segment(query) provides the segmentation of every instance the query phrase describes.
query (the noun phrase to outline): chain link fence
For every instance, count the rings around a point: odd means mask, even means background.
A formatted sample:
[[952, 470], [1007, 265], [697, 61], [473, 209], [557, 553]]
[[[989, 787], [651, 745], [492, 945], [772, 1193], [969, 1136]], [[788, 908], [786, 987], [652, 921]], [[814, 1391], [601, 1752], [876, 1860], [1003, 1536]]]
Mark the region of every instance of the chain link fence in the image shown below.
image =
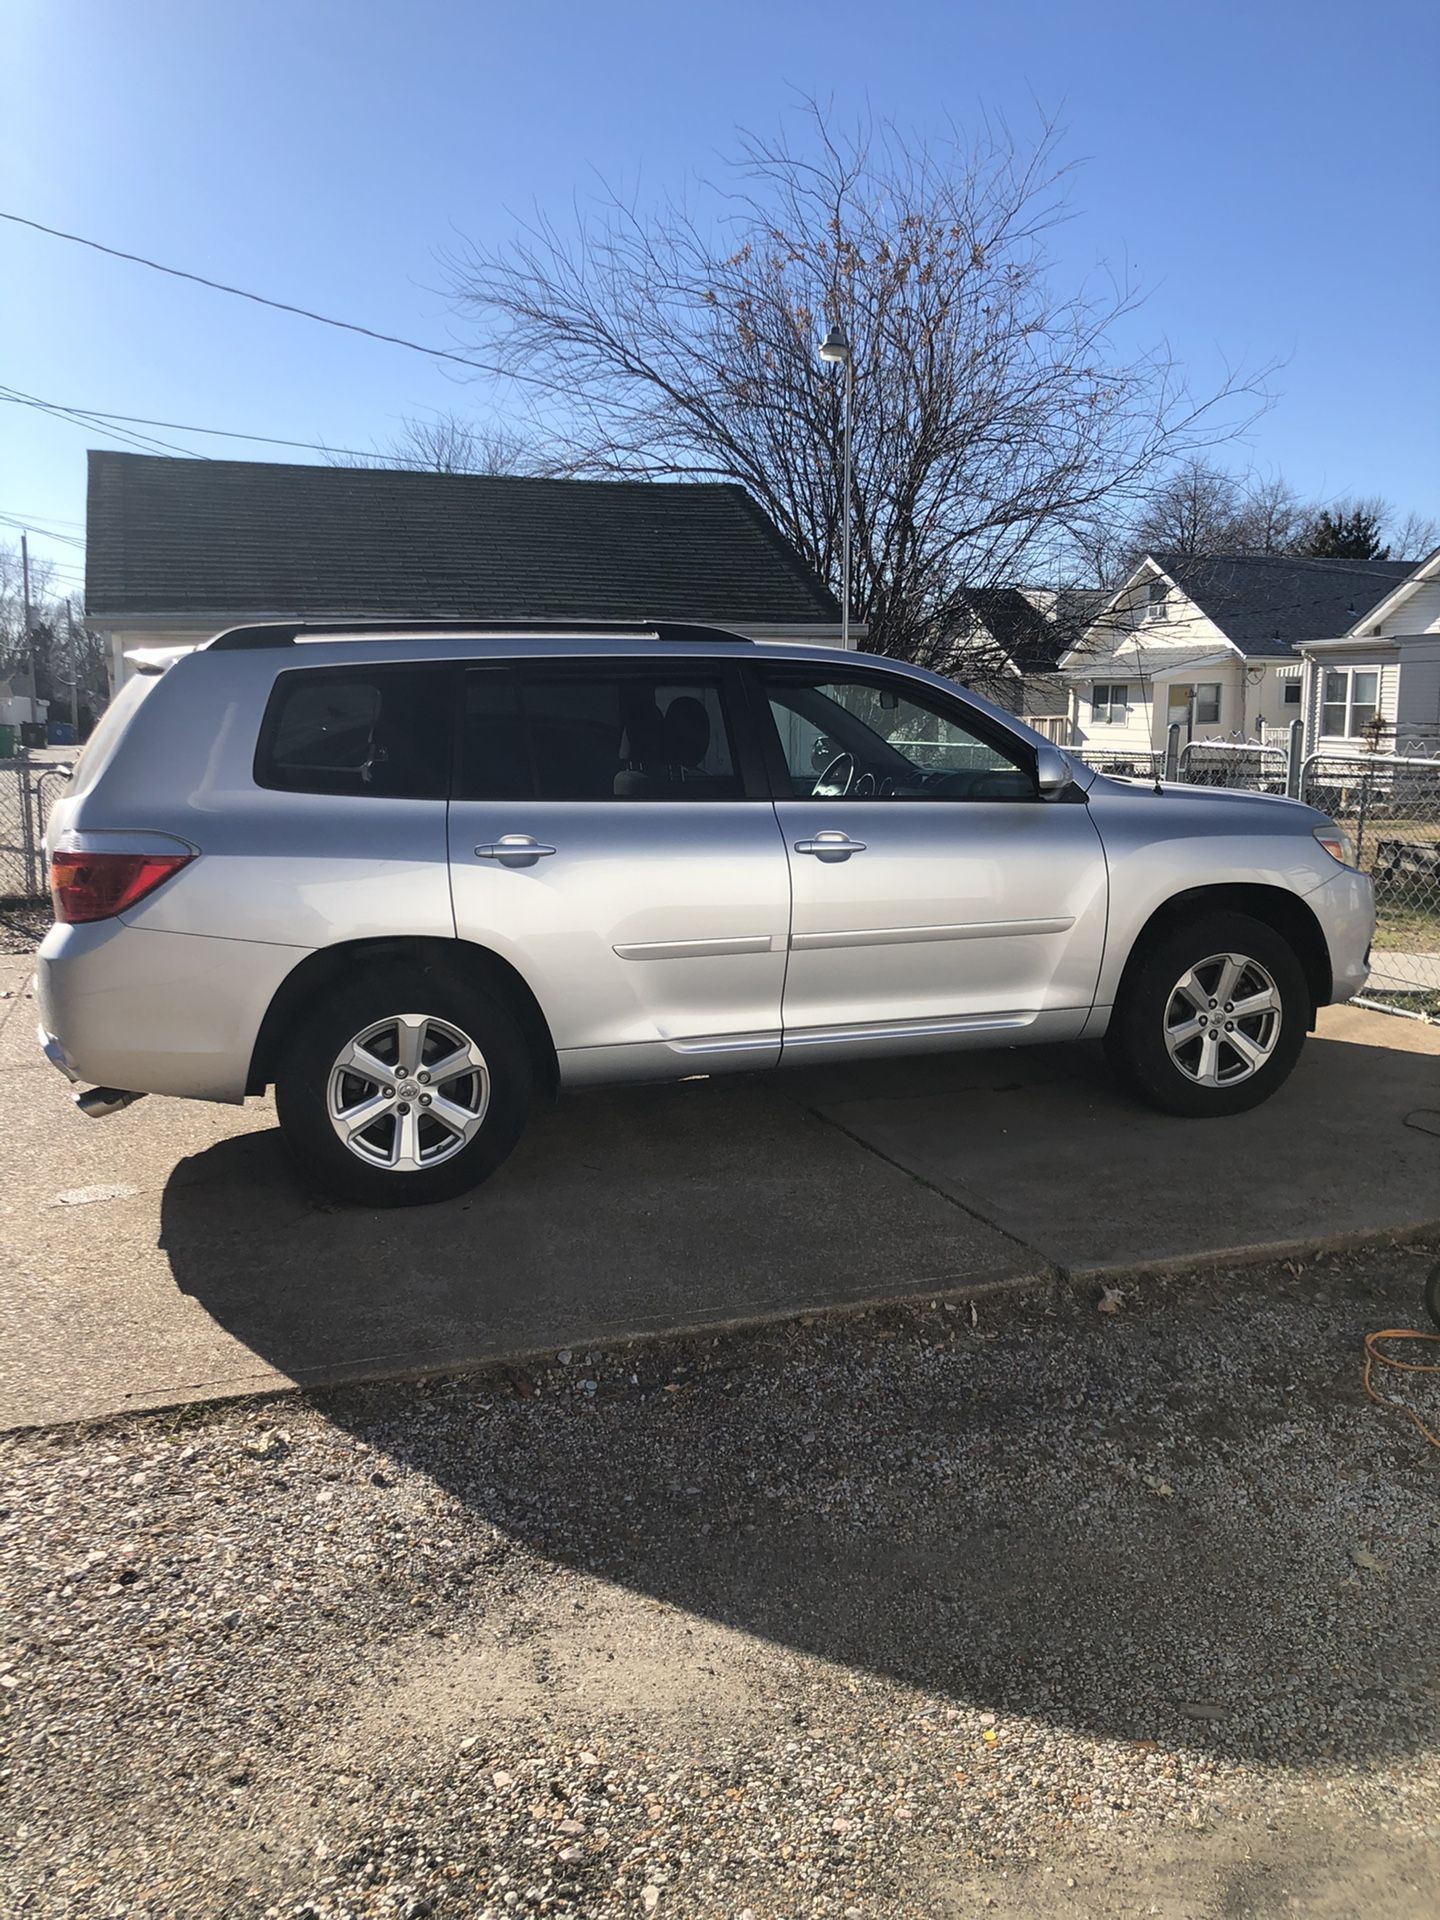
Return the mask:
[[1226, 788], [1242, 788], [1278, 794], [1286, 793], [1289, 768], [1289, 755], [1284, 747], [1252, 741], [1192, 741], [1179, 750], [1176, 777], [1187, 784]]
[[1097, 771], [1114, 776], [1171, 780], [1190, 785], [1249, 790], [1298, 798], [1330, 816], [1351, 835], [1358, 865], [1371, 875], [1376, 891], [1377, 929], [1364, 1003], [1440, 1020], [1440, 756], [1361, 751], [1350, 756], [1316, 752], [1301, 760], [1299, 726], [1290, 732], [1288, 747], [1275, 740], [1205, 740], [1182, 745], [1174, 728], [1164, 751], [1079, 748], [1076, 755]]
[[1113, 777], [1151, 780], [1164, 776], [1165, 755], [1161, 752], [1138, 749], [1106, 749], [1087, 746], [1083, 748], [1070, 750], [1088, 766], [1097, 772]]
[[1376, 891], [1377, 926], [1366, 998], [1396, 1009], [1440, 1018], [1440, 759], [1364, 753], [1345, 758], [1324, 753], [1308, 756], [1301, 770], [1300, 797], [1329, 815], [1351, 835], [1358, 865], [1370, 874]]
[[0, 760], [0, 902], [31, 902], [48, 896], [48, 872], [43, 849], [44, 834], [50, 809], [62, 792], [67, 774], [63, 764], [23, 754], [14, 759]]

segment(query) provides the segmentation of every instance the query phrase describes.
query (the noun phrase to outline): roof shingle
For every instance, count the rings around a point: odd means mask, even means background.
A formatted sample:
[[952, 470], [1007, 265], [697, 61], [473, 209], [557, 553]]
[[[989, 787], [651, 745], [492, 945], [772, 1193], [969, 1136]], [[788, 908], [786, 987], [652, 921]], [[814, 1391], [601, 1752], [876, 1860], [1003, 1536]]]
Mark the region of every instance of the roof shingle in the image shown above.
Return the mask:
[[86, 603], [90, 616], [193, 615], [206, 621], [259, 616], [376, 615], [404, 617], [658, 619], [774, 624], [839, 622], [838, 603], [742, 487], [733, 484], [576, 481], [162, 457], [93, 451], [89, 455]]
[[1190, 556], [1155, 552], [1150, 556], [1243, 653], [1252, 657], [1291, 657], [1298, 642], [1342, 636], [1414, 569], [1415, 562], [1262, 555]]
[[1079, 589], [1045, 590], [1048, 610], [1019, 587], [966, 588], [959, 596], [959, 604], [981, 624], [1020, 674], [1043, 674], [1055, 671], [1063, 654], [1075, 643], [1105, 598], [1099, 591]]

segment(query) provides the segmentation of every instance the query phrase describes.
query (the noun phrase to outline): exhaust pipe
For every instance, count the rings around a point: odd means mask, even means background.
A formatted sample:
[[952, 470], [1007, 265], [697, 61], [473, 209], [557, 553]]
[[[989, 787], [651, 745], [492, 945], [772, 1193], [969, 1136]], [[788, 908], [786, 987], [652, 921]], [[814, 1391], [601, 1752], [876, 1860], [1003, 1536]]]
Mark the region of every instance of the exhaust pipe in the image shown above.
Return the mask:
[[102, 1118], [111, 1116], [146, 1096], [142, 1093], [106, 1087], [95, 1087], [73, 1095], [75, 1103], [81, 1112], [92, 1118]]

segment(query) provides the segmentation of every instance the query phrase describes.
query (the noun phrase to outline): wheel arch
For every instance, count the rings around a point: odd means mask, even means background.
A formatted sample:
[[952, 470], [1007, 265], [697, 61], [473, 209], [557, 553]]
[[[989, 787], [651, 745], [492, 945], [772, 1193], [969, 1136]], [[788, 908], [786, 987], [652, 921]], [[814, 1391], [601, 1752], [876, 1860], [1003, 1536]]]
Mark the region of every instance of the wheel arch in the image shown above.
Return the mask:
[[1201, 917], [1207, 912], [1228, 911], [1244, 914], [1269, 926], [1291, 947], [1300, 962], [1310, 993], [1312, 1026], [1317, 1010], [1332, 1000], [1333, 982], [1330, 954], [1320, 922], [1303, 897], [1281, 888], [1258, 883], [1226, 883], [1194, 888], [1171, 897], [1155, 909], [1135, 939], [1121, 975], [1116, 997], [1123, 993], [1135, 964], [1153, 939], [1189, 919]]
[[492, 950], [466, 940], [394, 936], [344, 942], [312, 952], [287, 975], [272, 998], [254, 1043], [245, 1093], [260, 1094], [274, 1080], [277, 1055], [287, 1031], [311, 1004], [343, 977], [373, 961], [397, 962], [441, 970], [504, 1000], [518, 1019], [531, 1056], [537, 1081], [552, 1097], [559, 1085], [558, 1061], [549, 1026], [530, 986], [514, 966]]

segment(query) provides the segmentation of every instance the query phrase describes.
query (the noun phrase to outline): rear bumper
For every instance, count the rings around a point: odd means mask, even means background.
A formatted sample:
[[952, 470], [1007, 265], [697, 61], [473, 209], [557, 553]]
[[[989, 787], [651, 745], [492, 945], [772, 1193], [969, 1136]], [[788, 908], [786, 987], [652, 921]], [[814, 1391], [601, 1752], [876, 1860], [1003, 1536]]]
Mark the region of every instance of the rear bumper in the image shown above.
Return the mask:
[[47, 1060], [73, 1084], [80, 1084], [80, 1077], [71, 1066], [59, 1041], [41, 1025], [37, 1030], [37, 1037], [42, 1052]]
[[39, 950], [35, 975], [42, 1051], [70, 1081], [135, 1091], [237, 1103], [243, 1099], [256, 1037], [274, 992], [305, 953], [297, 948], [148, 930], [113, 920], [86, 925], [53, 927]]

